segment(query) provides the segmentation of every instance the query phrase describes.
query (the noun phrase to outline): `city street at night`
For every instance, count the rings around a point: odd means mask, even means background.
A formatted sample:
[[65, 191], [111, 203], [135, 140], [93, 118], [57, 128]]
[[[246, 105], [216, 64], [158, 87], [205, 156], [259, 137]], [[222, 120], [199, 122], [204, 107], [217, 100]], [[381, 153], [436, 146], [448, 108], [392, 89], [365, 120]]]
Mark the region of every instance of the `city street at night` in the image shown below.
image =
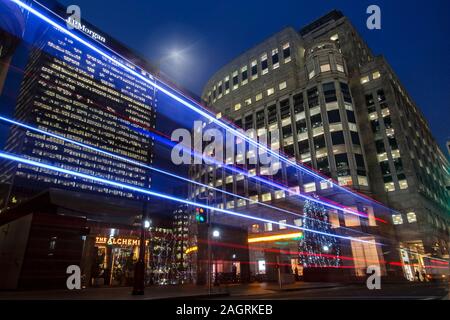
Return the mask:
[[[304, 316], [301, 300], [394, 301], [449, 301], [450, 272], [450, 162], [449, 17], [449, 0], [377, 1], [370, 3], [358, 0], [213, 1], [89, 0], [0, 0], [0, 301], [15, 307], [23, 303], [91, 303], [98, 312], [166, 310], [177, 317], [250, 316]], [[339, 310], [322, 303], [314, 311], [333, 314]], [[393, 316], [377, 304], [373, 309]], [[397, 306], [397, 311], [414, 310]], [[122, 307], [119, 301], [135, 306]]]

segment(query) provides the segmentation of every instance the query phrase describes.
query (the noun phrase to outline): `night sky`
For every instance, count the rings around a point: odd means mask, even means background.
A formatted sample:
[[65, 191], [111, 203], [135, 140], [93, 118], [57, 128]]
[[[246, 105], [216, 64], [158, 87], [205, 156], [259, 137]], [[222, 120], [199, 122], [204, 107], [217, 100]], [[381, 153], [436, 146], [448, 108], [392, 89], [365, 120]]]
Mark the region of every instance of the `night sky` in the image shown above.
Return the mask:
[[[436, 138], [445, 151], [445, 140], [450, 139], [449, 123], [450, 119], [450, 24], [449, 20], [450, 4], [449, 0], [407, 1], [308, 0], [258, 1], [229, 0], [225, 1], [203, 0], [199, 1], [105, 0], [62, 0], [64, 4], [79, 4], [83, 17], [159, 66], [178, 83], [199, 95], [204, 84], [216, 70], [238, 55], [284, 27], [291, 26], [298, 29], [333, 9], [338, 9], [348, 16], [375, 54], [384, 54], [411, 95], [424, 113]], [[382, 12], [382, 30], [371, 31], [366, 28], [366, 7], [372, 4], [380, 5]], [[169, 55], [173, 50], [182, 51], [182, 57], [175, 59]]]

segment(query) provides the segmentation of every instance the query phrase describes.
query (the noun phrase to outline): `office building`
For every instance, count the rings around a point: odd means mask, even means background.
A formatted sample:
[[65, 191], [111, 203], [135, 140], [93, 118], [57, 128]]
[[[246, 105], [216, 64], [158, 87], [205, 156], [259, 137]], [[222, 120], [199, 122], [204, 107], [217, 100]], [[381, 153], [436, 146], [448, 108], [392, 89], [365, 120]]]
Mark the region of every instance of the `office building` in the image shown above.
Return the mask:
[[[216, 72], [205, 85], [202, 100], [216, 112], [218, 118], [226, 118], [245, 130], [254, 129], [279, 130], [281, 142], [277, 146], [289, 158], [300, 162], [337, 181], [340, 186], [349, 187], [374, 198], [396, 211], [386, 216], [379, 215], [373, 207], [356, 205], [360, 209], [384, 219], [395, 228], [405, 276], [412, 281], [415, 269], [423, 270], [422, 256], [449, 258], [449, 195], [445, 188], [449, 175], [449, 163], [438, 146], [423, 115], [383, 56], [374, 55], [348, 19], [340, 11], [333, 11], [299, 30], [286, 28], [240, 55]], [[192, 176], [216, 187], [235, 192], [256, 201], [289, 208], [289, 197], [283, 191], [269, 190], [248, 184], [246, 178], [229, 177], [219, 169], [213, 173], [198, 166], [192, 168]], [[319, 193], [345, 205], [353, 205], [339, 195], [334, 195], [326, 180], [319, 182], [292, 173], [284, 164], [275, 177], [290, 188], [305, 193]], [[334, 219], [336, 230], [355, 228], [375, 235], [379, 233], [380, 224], [372, 218], [366, 226], [356, 218]], [[374, 248], [362, 248], [352, 243], [351, 254], [355, 257], [382, 257]], [[249, 229], [250, 235], [257, 233], [269, 234], [284, 232], [266, 224], [256, 224]], [[230, 209], [249, 206], [244, 200], [226, 199], [219, 206]], [[360, 267], [355, 261], [356, 273], [362, 275]], [[261, 175], [258, 167], [246, 167]], [[390, 230], [385, 235], [395, 239]], [[194, 187], [192, 196], [199, 194]]]

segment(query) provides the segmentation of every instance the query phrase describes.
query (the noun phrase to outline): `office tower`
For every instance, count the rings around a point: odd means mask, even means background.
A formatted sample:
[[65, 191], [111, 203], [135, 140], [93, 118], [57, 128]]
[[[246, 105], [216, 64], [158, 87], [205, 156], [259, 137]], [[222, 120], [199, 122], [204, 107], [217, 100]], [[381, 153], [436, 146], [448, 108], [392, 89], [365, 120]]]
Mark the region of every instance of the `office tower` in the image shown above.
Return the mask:
[[[420, 261], [423, 255], [448, 258], [449, 220], [449, 196], [445, 188], [449, 173], [449, 164], [433, 138], [427, 122], [383, 56], [375, 56], [347, 18], [340, 11], [333, 11], [299, 30], [287, 27], [240, 55], [216, 72], [205, 85], [202, 95], [203, 101], [216, 112], [218, 118], [227, 118], [245, 130], [256, 129], [279, 130], [280, 139], [279, 147], [287, 156], [315, 169], [325, 176], [335, 179], [342, 186], [350, 187], [374, 198], [397, 211], [384, 219], [396, 229], [403, 260], [405, 276], [411, 279], [414, 271], [409, 265], [410, 261]], [[288, 207], [288, 198], [284, 194], [252, 187], [232, 177], [208, 173], [210, 181], [217, 187], [235, 191], [256, 201]], [[283, 168], [275, 177], [292, 189], [305, 193], [324, 193], [330, 188], [326, 181], [321, 182], [305, 180]], [[338, 227], [356, 228], [377, 235], [377, 222], [370, 218], [368, 227], [351, 218], [334, 219]], [[377, 256], [371, 248], [361, 248], [352, 244], [352, 256]], [[250, 233], [273, 233], [274, 225], [256, 224]], [[244, 208], [247, 204], [231, 199], [218, 205], [227, 208]], [[202, 169], [193, 168], [192, 175], [205, 180]], [[356, 206], [373, 214], [373, 208]], [[339, 199], [332, 192], [328, 191], [329, 199]]]
[[[156, 89], [83, 44], [74, 40], [50, 25], [39, 22], [28, 16], [19, 53], [27, 55], [24, 66], [16, 66], [7, 72], [23, 74], [19, 90], [6, 82], [9, 92], [18, 92], [13, 116], [15, 120], [45, 131], [146, 164], [151, 164], [153, 160], [153, 140], [146, 131], [154, 129], [156, 118]], [[151, 178], [147, 169], [35, 131], [12, 125], [4, 150], [23, 157], [68, 169], [136, 186], [147, 187], [151, 186]], [[3, 175], [12, 185], [6, 196], [9, 204], [31, 196], [47, 188], [57, 188], [134, 199], [142, 197], [132, 192], [36, 167], [11, 162], [3, 164]], [[113, 49], [116, 53], [110, 53], [114, 60], [123, 62], [125, 58], [146, 70], [153, 72], [153, 68], [136, 54], [83, 20], [81, 29], [76, 28], [71, 31], [89, 41], [97, 41]], [[65, 9], [52, 2], [47, 2], [48, 6], [61, 15], [65, 14]], [[143, 72], [142, 76], [152, 79], [150, 74]], [[130, 63], [126, 63], [130, 68], [135, 69]], [[18, 14], [27, 15], [17, 9]]]

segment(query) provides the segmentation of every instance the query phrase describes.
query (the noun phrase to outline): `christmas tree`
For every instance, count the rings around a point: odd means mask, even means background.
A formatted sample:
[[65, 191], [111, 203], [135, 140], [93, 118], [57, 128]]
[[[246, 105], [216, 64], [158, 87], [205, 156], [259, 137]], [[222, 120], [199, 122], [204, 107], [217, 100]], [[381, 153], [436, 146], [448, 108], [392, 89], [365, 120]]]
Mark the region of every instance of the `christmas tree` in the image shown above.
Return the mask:
[[299, 259], [304, 268], [327, 267], [338, 267], [341, 263], [339, 242], [337, 238], [332, 236], [328, 236], [325, 234], [334, 234], [327, 212], [324, 206], [312, 200], [306, 200], [304, 205], [302, 224], [305, 229], [319, 231], [320, 233], [305, 231], [305, 233], [299, 244], [300, 254]]

